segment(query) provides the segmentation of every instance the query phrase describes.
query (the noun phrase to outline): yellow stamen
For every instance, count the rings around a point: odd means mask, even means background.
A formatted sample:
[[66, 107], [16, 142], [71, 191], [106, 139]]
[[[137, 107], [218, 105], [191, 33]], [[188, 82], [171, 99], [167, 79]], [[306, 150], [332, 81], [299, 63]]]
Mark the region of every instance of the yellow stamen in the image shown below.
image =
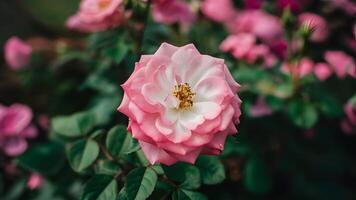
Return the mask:
[[192, 107], [193, 105], [193, 98], [195, 95], [196, 94], [192, 92], [191, 89], [190, 85], [187, 83], [183, 83], [185, 84], [179, 84], [174, 86], [174, 89], [172, 95], [177, 98], [180, 102], [179, 103], [178, 109], [187, 109]]

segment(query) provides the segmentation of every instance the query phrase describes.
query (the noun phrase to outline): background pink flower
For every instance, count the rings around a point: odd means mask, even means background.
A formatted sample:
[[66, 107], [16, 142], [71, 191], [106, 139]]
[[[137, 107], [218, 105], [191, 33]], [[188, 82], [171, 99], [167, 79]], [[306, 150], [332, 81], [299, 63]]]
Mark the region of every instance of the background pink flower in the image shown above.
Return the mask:
[[264, 98], [259, 96], [255, 103], [250, 109], [249, 111], [251, 116], [254, 117], [260, 117], [268, 115], [271, 115], [273, 111], [272, 110], [267, 103], [266, 103]]
[[329, 32], [327, 23], [325, 19], [318, 15], [313, 13], [303, 13], [298, 16], [298, 21], [300, 25], [308, 26], [312, 31], [311, 35], [310, 36], [310, 40], [316, 42], [322, 42], [326, 40], [328, 36], [328, 32]]
[[28, 145], [26, 139], [28, 138], [32, 138], [36, 137], [38, 133], [36, 128], [31, 124], [32, 116], [32, 111], [28, 106], [20, 104], [14, 104], [9, 107], [5, 107], [0, 105], [0, 148], [9, 156], [16, 156], [21, 154], [27, 149]]
[[181, 0], [155, 0], [157, 1], [153, 1], [153, 17], [155, 21], [162, 23], [170, 24], [179, 22], [182, 23], [190, 23], [195, 20], [195, 15], [192, 11], [192, 10], [187, 3]]
[[31, 190], [34, 190], [40, 188], [43, 184], [43, 178], [40, 174], [34, 173], [33, 174], [32, 173], [28, 179], [27, 183], [27, 187]]
[[163, 43], [154, 55], [142, 56], [130, 78], [122, 85], [125, 95], [118, 110], [128, 116], [130, 120], [128, 129], [132, 132], [133, 137], [139, 140], [142, 149], [150, 163], [161, 163], [169, 165], [179, 161], [194, 163], [199, 154], [219, 154], [223, 149], [226, 136], [237, 132], [235, 124], [239, 122], [241, 100], [236, 94], [240, 87], [232, 78], [223, 60], [200, 54], [192, 44], [181, 47], [177, 47]]
[[253, 34], [267, 43], [271, 43], [277, 40], [280, 40], [283, 35], [283, 31], [281, 22], [278, 18], [260, 10], [246, 10], [238, 13], [235, 23], [235, 27], [232, 31], [235, 33], [239, 33], [244, 32]]
[[235, 18], [237, 13], [238, 12], [234, 9], [233, 2], [230, 0], [204, 0], [201, 7], [202, 13], [212, 20], [219, 22], [229, 22]]
[[14, 37], [9, 38], [6, 43], [4, 47], [4, 51], [5, 55], [4, 55], [6, 63], [12, 68], [10, 69], [17, 70], [21, 69], [24, 67], [28, 64], [29, 64], [32, 51], [32, 50], [31, 46], [17, 37], [13, 36]]
[[123, 23], [125, 19], [125, 13], [123, 5], [123, 0], [81, 0], [80, 7], [76, 14], [67, 20], [67, 27], [76, 30], [86, 32], [93, 32], [102, 31], [107, 29], [116, 27]]
[[323, 81], [330, 77], [332, 75], [332, 71], [330, 67], [330, 66], [325, 63], [317, 63], [314, 67], [314, 72], [316, 76], [319, 80]]
[[324, 53], [324, 58], [326, 61], [328, 63], [339, 78], [344, 78], [348, 75], [349, 75], [355, 78], [356, 76], [356, 68], [354, 60], [352, 57], [341, 51], [328, 51]]

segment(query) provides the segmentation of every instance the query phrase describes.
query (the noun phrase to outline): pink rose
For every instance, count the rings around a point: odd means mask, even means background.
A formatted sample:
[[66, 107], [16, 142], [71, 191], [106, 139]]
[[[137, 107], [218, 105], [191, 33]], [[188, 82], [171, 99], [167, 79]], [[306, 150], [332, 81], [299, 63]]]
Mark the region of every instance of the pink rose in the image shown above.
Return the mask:
[[256, 38], [254, 35], [246, 33], [240, 33], [238, 34], [229, 36], [221, 43], [220, 48], [223, 52], [230, 52], [234, 57], [245, 61], [251, 64], [255, 63], [259, 60], [262, 60], [264, 65], [268, 67], [272, 66], [276, 63], [277, 59], [270, 51], [269, 47], [265, 45], [261, 44], [256, 44]]
[[356, 13], [356, 2], [352, 2], [352, 0], [331, 0], [330, 2], [333, 6], [342, 10], [347, 14], [351, 16], [354, 16]]
[[237, 13], [235, 9], [234, 10], [233, 2], [230, 0], [204, 0], [202, 4], [201, 9], [203, 14], [209, 18], [217, 22], [227, 23], [231, 21], [235, 18]]
[[176, 47], [164, 42], [155, 54], [142, 56], [130, 78], [122, 85], [125, 94], [118, 110], [129, 117], [129, 124], [128, 128], [132, 133], [133, 137], [138, 139], [144, 153], [151, 164], [158, 163], [169, 165], [179, 161], [194, 163], [199, 154], [209, 154], [218, 155], [223, 149], [226, 136], [237, 132], [235, 126], [239, 121], [241, 99], [236, 95], [240, 87], [233, 79], [222, 59], [200, 54], [193, 44], [180, 47]]
[[82, 0], [80, 4], [80, 8], [76, 14], [68, 19], [66, 24], [68, 28], [80, 31], [87, 32], [94, 32], [103, 31], [108, 29], [117, 27], [123, 23], [125, 19], [125, 13], [124, 9], [123, 0]]
[[250, 115], [253, 117], [260, 117], [268, 115], [271, 115], [273, 111], [272, 110], [265, 101], [266, 100], [262, 97], [258, 97], [257, 101], [255, 103], [250, 109]]
[[42, 187], [43, 183], [43, 178], [40, 174], [34, 173], [32, 173], [27, 182], [27, 186], [30, 190], [34, 190], [39, 188]]
[[19, 104], [14, 104], [9, 107], [5, 107], [0, 105], [0, 148], [9, 156], [16, 156], [22, 154], [26, 150], [28, 145], [26, 139], [28, 138], [32, 138], [36, 137], [38, 133], [36, 128], [31, 124], [32, 116], [32, 112], [30, 108], [25, 105]]
[[4, 55], [6, 63], [12, 68], [10, 69], [17, 70], [21, 69], [24, 67], [29, 64], [32, 51], [32, 48], [26, 43], [17, 37], [14, 36], [7, 40], [7, 41], [4, 47], [4, 51], [5, 55]]
[[328, 25], [325, 19], [320, 16], [313, 13], [303, 13], [298, 16], [298, 21], [300, 26], [305, 25], [303, 26], [308, 26], [312, 31], [311, 35], [310, 36], [310, 40], [316, 42], [322, 42], [326, 40], [327, 39], [329, 30], [328, 29]]
[[356, 133], [356, 101], [352, 99], [344, 106], [344, 111], [346, 115], [346, 117], [341, 123], [341, 127], [344, 132], [348, 134], [355, 133]]
[[341, 51], [327, 51], [326, 53], [325, 51], [324, 57], [327, 62], [335, 72], [338, 77], [341, 78], [345, 78], [347, 74], [348, 74], [353, 77], [356, 78], [356, 68], [355, 64], [354, 59], [350, 56]]
[[260, 9], [262, 7], [264, 0], [244, 0], [244, 5], [246, 9]]
[[319, 80], [323, 81], [330, 77], [332, 75], [332, 71], [329, 66], [325, 63], [317, 63], [314, 67], [314, 73]]
[[300, 10], [301, 6], [300, 0], [277, 0], [277, 6], [280, 10], [284, 10], [284, 9], [288, 8], [293, 12], [298, 12]]
[[195, 15], [192, 11], [192, 10], [187, 3], [181, 0], [155, 0], [157, 1], [153, 1], [153, 16], [154, 20], [161, 23], [170, 24], [179, 22], [182, 23], [190, 23], [195, 20]]
[[282, 25], [278, 17], [273, 16], [260, 10], [246, 10], [239, 13], [236, 18], [234, 30], [231, 30], [235, 33], [239, 33], [244, 32], [253, 34], [261, 39], [267, 43], [271, 43], [282, 38], [283, 34], [283, 30]]
[[312, 73], [314, 68], [314, 64], [312, 60], [306, 57], [304, 57], [297, 63], [287, 64], [289, 63], [284, 63], [281, 68], [282, 71], [286, 73], [290, 73], [291, 68], [292, 70], [292, 74], [298, 76], [298, 77], [302, 77], [308, 75]]

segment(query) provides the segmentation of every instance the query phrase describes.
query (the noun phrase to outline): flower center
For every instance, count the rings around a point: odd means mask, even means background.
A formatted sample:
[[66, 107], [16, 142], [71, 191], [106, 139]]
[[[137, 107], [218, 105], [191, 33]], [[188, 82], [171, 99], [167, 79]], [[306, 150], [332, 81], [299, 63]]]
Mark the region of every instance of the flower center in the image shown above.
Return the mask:
[[194, 91], [193, 93], [190, 86], [188, 83], [183, 83], [185, 84], [179, 84], [174, 86], [174, 89], [172, 95], [175, 97], [180, 101], [178, 109], [187, 109], [192, 107], [193, 106], [193, 102], [192, 100], [195, 95]]
[[100, 10], [104, 10], [105, 9], [109, 6], [111, 1], [109, 0], [101, 0], [103, 1], [99, 1], [98, 4]]

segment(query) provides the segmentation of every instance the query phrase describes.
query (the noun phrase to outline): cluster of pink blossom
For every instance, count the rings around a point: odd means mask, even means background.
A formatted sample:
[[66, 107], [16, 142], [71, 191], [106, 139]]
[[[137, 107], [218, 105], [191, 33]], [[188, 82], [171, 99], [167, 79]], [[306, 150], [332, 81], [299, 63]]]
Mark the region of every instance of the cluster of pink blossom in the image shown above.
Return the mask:
[[[71, 29], [80, 31], [85, 32], [94, 32], [103, 31], [108, 29], [117, 27], [123, 24], [130, 17], [132, 12], [129, 10], [125, 10], [124, 1], [122, 0], [82, 0], [79, 8], [76, 14], [68, 19], [67, 23], [67, 27]], [[192, 10], [186, 2], [182, 0], [152, 0], [153, 8], [153, 17], [157, 22], [169, 24], [178, 22], [183, 23], [189, 23], [195, 19], [195, 15]]]
[[28, 106], [20, 104], [14, 104], [8, 107], [0, 105], [0, 148], [6, 155], [11, 156], [17, 156], [21, 154], [26, 150], [28, 146], [27, 139], [34, 138], [37, 136], [38, 132], [34, 125], [31, 122], [33, 118], [33, 115], [31, 110]]
[[31, 46], [17, 37], [13, 36], [14, 37], [9, 38], [6, 43], [4, 47], [4, 56], [5, 60], [10, 67], [10, 68], [14, 70], [18, 70], [23, 68], [27, 66], [30, 60], [31, 55], [32, 51], [33, 51]]

